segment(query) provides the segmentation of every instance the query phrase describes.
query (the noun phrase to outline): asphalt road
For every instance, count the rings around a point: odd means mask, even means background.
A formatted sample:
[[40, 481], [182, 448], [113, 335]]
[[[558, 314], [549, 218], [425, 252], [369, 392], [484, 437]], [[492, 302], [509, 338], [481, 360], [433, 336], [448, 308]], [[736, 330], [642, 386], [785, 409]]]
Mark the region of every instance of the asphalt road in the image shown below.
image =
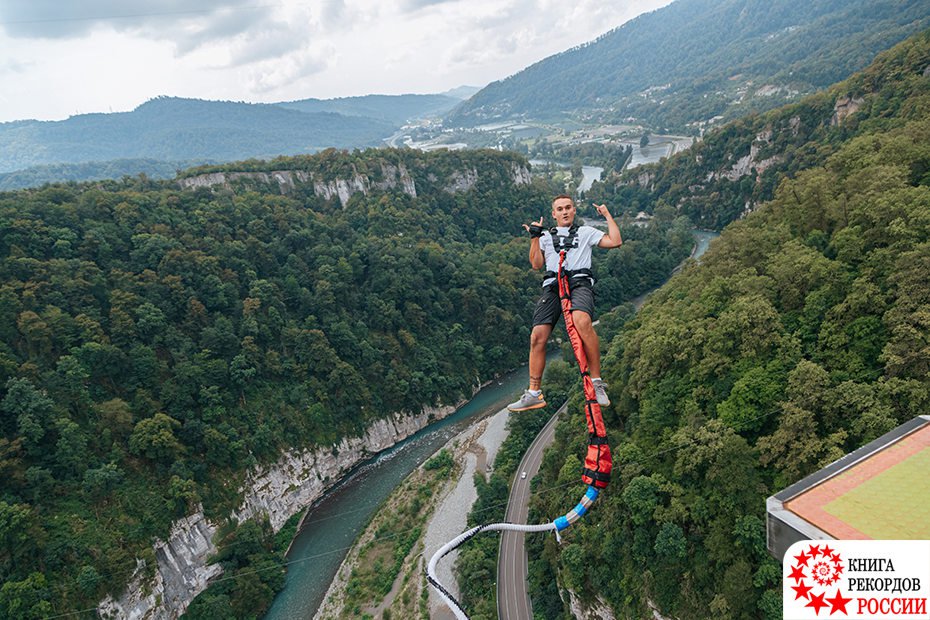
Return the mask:
[[[497, 585], [498, 614], [499, 620], [532, 620], [532, 606], [527, 593], [527, 557], [524, 545], [524, 533], [505, 531], [502, 535], [499, 551]], [[563, 405], [540, 432], [525, 454], [519, 466], [511, 490], [505, 517], [506, 522], [526, 524], [530, 491], [530, 482], [539, 470], [544, 449], [553, 441], [556, 422], [560, 414], [567, 406]], [[519, 415], [533, 415], [530, 411]], [[526, 476], [522, 477], [524, 471]]]

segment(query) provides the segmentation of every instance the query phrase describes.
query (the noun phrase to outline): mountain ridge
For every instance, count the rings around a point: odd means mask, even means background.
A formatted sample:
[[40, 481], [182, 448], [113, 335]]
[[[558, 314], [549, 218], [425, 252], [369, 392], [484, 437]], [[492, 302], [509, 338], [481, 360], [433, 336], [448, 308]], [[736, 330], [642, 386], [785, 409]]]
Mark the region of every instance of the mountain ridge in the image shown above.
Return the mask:
[[392, 124], [374, 119], [351, 118], [331, 112], [301, 112], [270, 104], [253, 104], [170, 97], [159, 97], [145, 102], [130, 112], [82, 114], [62, 121], [21, 121], [11, 125], [0, 125], [0, 172], [9, 172], [38, 165], [139, 158], [171, 160], [209, 159], [216, 160], [234, 160], [311, 152], [332, 146], [357, 147], [377, 144], [394, 129]]
[[[930, 24], [930, 7], [919, 1], [873, 0], [814, 0], [800, 5], [790, 0], [725, 0], [679, 0], [663, 8], [640, 16], [590, 42], [544, 59], [507, 78], [491, 84], [452, 111], [446, 118], [448, 124], [468, 125], [499, 117], [540, 117], [573, 113], [596, 114], [606, 122], [634, 117], [655, 127], [684, 129], [687, 123], [705, 121], [721, 113], [731, 118], [751, 110], [767, 109], [830, 85], [869, 63], [876, 53]], [[770, 83], [784, 93], [739, 92], [741, 88], [762, 87]]]

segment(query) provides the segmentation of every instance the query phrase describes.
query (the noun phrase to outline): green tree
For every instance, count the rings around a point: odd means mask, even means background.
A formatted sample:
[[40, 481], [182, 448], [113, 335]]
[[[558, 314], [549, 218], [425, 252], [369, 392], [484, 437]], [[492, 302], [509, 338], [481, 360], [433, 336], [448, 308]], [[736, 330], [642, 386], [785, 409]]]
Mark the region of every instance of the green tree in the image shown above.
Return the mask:
[[41, 442], [51, 423], [54, 402], [45, 394], [37, 389], [32, 382], [24, 378], [11, 378], [6, 385], [6, 394], [0, 404], [0, 411], [4, 416], [4, 426], [8, 428], [13, 427], [22, 438], [27, 451], [33, 454], [39, 454], [42, 446]]
[[0, 588], [0, 616], [13, 620], [38, 620], [49, 617], [54, 612], [50, 599], [51, 593], [45, 575], [34, 571], [25, 579], [18, 581], [6, 581]]
[[181, 426], [180, 422], [163, 413], [156, 413], [153, 417], [142, 420], [137, 423], [129, 439], [129, 448], [132, 453], [165, 464], [170, 464], [179, 455], [184, 452], [184, 447], [177, 439], [174, 433]]

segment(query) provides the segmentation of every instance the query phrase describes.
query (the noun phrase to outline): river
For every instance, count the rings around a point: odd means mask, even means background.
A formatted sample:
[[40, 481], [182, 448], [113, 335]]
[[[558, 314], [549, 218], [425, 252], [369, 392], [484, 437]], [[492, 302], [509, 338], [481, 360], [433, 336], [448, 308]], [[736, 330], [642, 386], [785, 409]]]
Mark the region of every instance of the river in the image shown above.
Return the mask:
[[[582, 165], [582, 180], [577, 189], [580, 192], [586, 192], [591, 188], [595, 180], [600, 180], [603, 169], [602, 167]], [[542, 159], [533, 159], [528, 161], [533, 166], [543, 167], [550, 163], [554, 166], [561, 168], [567, 168], [571, 165], [563, 163]]]
[[[319, 607], [346, 554], [379, 506], [410, 473], [452, 438], [470, 425], [501, 410], [525, 387], [527, 376], [525, 366], [503, 376], [485, 387], [453, 414], [361, 464], [333, 489], [310, 508], [303, 524], [289, 551], [285, 587], [277, 596], [266, 615], [265, 620], [311, 620]], [[717, 233], [696, 230], [694, 258], [699, 258]], [[644, 295], [634, 301], [639, 307], [645, 299]], [[558, 356], [557, 352], [547, 357], [551, 360]]]
[[503, 376], [485, 387], [454, 413], [360, 465], [332, 490], [311, 507], [287, 557], [288, 565], [285, 587], [276, 597], [266, 616], [266, 620], [310, 620], [315, 613], [347, 552], [379, 506], [410, 473], [452, 438], [473, 423], [501, 410], [524, 388], [527, 378], [525, 366]]

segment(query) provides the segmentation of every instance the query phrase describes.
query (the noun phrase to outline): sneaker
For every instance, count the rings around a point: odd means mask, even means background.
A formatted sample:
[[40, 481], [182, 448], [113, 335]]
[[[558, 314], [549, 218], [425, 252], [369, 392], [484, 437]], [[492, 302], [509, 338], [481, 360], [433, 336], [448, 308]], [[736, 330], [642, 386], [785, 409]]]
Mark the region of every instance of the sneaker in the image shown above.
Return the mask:
[[543, 395], [541, 392], [537, 395], [533, 395], [529, 390], [526, 390], [521, 398], [517, 401], [507, 406], [508, 410], [515, 412], [525, 411], [545, 407], [546, 403]]
[[610, 405], [610, 401], [606, 391], [607, 385], [602, 379], [597, 379], [592, 381], [596, 396], [596, 399], [599, 405], [604, 406]]

